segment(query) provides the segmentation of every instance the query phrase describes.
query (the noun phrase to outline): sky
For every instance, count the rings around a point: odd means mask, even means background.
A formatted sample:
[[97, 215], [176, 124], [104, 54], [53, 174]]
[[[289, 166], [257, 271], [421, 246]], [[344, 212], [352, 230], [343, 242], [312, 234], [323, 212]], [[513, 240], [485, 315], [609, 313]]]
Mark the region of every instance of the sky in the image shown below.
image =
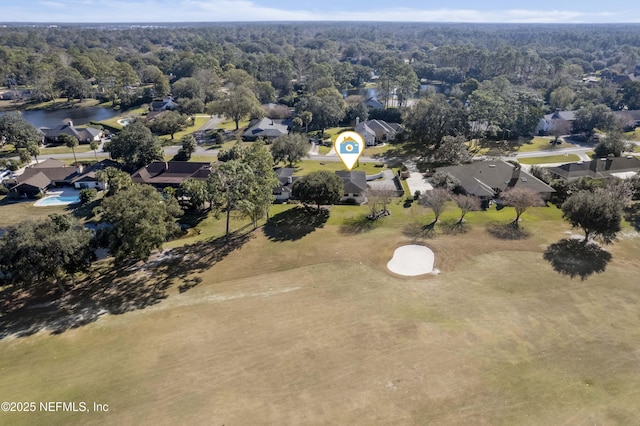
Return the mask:
[[512, 23], [640, 23], [640, 7], [635, 0], [584, 1], [564, 0], [538, 0], [525, 3], [501, 0], [450, 1], [380, 0], [262, 0], [0, 0], [0, 22], [96, 23], [193, 22], [265, 21], [352, 21]]

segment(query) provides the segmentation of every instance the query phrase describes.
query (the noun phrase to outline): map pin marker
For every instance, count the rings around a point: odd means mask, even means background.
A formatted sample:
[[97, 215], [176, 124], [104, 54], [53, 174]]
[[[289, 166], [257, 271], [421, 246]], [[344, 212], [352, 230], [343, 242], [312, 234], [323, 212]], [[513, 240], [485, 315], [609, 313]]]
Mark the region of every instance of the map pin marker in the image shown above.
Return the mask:
[[334, 150], [342, 161], [346, 168], [350, 171], [352, 170], [365, 149], [365, 143], [363, 137], [359, 134], [353, 131], [348, 131], [338, 134], [334, 143]]

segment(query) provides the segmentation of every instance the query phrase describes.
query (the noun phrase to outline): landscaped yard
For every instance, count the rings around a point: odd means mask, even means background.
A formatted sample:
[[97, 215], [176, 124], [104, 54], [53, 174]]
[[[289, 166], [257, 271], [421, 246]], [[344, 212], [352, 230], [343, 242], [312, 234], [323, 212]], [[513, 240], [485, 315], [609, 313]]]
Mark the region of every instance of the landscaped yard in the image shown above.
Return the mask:
[[5, 228], [9, 226], [17, 224], [28, 219], [37, 219], [44, 218], [53, 213], [62, 213], [66, 211], [66, 206], [60, 206], [38, 207], [34, 206], [35, 200], [26, 200], [15, 202], [4, 196], [0, 196], [0, 228]]
[[[72, 149], [67, 147], [64, 145], [60, 145], [56, 146], [50, 146], [41, 148], [40, 151], [39, 157], [46, 157], [47, 155], [58, 154], [72, 154]], [[74, 148], [76, 154], [81, 153], [92, 151], [89, 144], [80, 144]]]
[[208, 121], [209, 117], [207, 116], [196, 116], [195, 120], [193, 125], [187, 127], [183, 130], [179, 132], [175, 133], [173, 140], [172, 140], [170, 135], [164, 135], [159, 138], [166, 144], [179, 143], [182, 137], [186, 135], [190, 134], [196, 131], [201, 127]]
[[633, 131], [624, 133], [624, 139], [628, 140], [639, 141], [640, 141], [640, 128], [637, 128]]
[[[45, 330], [32, 336], [0, 340], [0, 401], [83, 401], [109, 404], [109, 412], [2, 413], [5, 424], [159, 424], [172, 423], [268, 424], [296, 423], [304, 419], [313, 424], [469, 424], [531, 424], [632, 424], [640, 415], [636, 392], [640, 385], [640, 367], [637, 361], [640, 293], [636, 284], [639, 272], [640, 238], [625, 236], [607, 249], [614, 255], [603, 274], [592, 275], [585, 282], [556, 273], [541, 255], [548, 245], [566, 237], [569, 230], [556, 208], [535, 208], [524, 214], [522, 224], [530, 237], [518, 240], [499, 239], [486, 232], [484, 222], [511, 220], [512, 208], [470, 213], [466, 234], [445, 234], [446, 223], [459, 214], [452, 204], [426, 240], [408, 232], [431, 221], [431, 212], [419, 206], [404, 208], [402, 199], [391, 203], [392, 214], [370, 226], [361, 226], [366, 207], [333, 206], [328, 220], [299, 213], [288, 205], [273, 206], [274, 225], [233, 240], [234, 248], [226, 251], [220, 239], [224, 220], [205, 219], [201, 234], [169, 245], [193, 244], [181, 251], [187, 258], [166, 261], [143, 271], [97, 272], [93, 279], [101, 289], [99, 298], [84, 301], [82, 316], [90, 322], [54, 335]], [[405, 279], [387, 271], [386, 264], [398, 246], [417, 242], [433, 249], [439, 274]], [[90, 308], [131, 299], [131, 312], [95, 318]], [[33, 309], [33, 315], [50, 313], [55, 307]], [[248, 221], [234, 220], [233, 229]]]
[[575, 154], [567, 154], [569, 155], [561, 154], [557, 154], [559, 155], [554, 155], [538, 157], [523, 158], [519, 158], [518, 162], [525, 164], [543, 164], [562, 163], [575, 162], [580, 160], [579, 156]]
[[[216, 127], [216, 128], [235, 131], [236, 130], [236, 126], [235, 121], [231, 120], [226, 120], [222, 122]], [[250, 122], [249, 120], [241, 120], [239, 123], [239, 130], [244, 129], [248, 127]]]
[[[332, 161], [304, 160], [296, 164], [296, 175], [305, 175], [315, 171], [324, 170], [335, 171], [346, 170], [346, 169], [342, 162]], [[360, 162], [352, 171], [363, 171], [369, 175], [376, 174], [382, 171], [381, 164], [375, 163], [368, 163]], [[282, 166], [287, 164], [281, 163]]]
[[567, 142], [563, 142], [555, 146], [550, 143], [553, 139], [553, 138], [534, 137], [530, 142], [522, 144], [517, 149], [518, 152], [528, 152], [544, 150], [552, 151], [552, 150], [560, 148], [567, 148], [576, 147], [576, 145]]

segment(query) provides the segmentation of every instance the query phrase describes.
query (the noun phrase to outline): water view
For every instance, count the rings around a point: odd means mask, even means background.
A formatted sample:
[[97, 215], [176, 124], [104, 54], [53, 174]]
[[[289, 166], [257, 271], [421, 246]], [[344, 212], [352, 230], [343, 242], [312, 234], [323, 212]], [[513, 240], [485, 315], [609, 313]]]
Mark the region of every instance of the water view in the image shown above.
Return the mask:
[[57, 110], [38, 110], [22, 111], [22, 114], [25, 119], [37, 128], [44, 127], [54, 127], [61, 124], [66, 119], [71, 119], [75, 126], [88, 124], [91, 121], [100, 121], [109, 119], [120, 114], [120, 111], [97, 106], [91, 107], [73, 108]]

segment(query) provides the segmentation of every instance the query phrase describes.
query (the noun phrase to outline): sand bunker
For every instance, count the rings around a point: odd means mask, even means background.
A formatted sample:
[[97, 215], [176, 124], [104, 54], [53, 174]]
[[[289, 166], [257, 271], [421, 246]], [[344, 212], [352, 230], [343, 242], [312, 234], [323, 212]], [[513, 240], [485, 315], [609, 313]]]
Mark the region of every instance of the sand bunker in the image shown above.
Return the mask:
[[392, 258], [387, 265], [389, 270], [397, 274], [407, 276], [416, 276], [433, 272], [434, 260], [434, 254], [432, 250], [427, 247], [419, 245], [406, 245], [396, 249]]

